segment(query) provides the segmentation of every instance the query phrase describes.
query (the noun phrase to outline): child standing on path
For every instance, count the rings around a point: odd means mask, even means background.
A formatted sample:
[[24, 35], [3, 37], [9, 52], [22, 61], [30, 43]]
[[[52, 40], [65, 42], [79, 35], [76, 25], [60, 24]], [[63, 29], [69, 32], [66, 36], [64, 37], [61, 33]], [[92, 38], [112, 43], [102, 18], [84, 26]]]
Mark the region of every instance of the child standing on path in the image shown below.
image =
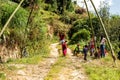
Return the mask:
[[95, 37], [91, 38], [90, 42], [89, 46], [90, 44], [89, 48], [90, 46], [90, 56], [93, 56], [95, 49], [95, 43], [94, 38]]
[[84, 59], [84, 60], [88, 60], [87, 59], [88, 47], [86, 44], [83, 49]]
[[98, 46], [96, 50], [96, 51], [94, 55], [94, 57], [97, 58], [95, 59], [100, 58], [101, 54], [100, 48]]

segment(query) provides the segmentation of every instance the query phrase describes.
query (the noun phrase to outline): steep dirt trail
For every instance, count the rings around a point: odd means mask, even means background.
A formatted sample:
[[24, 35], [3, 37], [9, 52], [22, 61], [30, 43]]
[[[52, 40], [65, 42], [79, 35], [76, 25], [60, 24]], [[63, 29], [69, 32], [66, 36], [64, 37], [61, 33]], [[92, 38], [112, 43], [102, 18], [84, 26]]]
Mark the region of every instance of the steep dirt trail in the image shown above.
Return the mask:
[[56, 44], [51, 44], [50, 47], [51, 49], [50, 56], [45, 59], [45, 60], [40, 63], [36, 65], [29, 65], [17, 64], [13, 64], [9, 66], [15, 66], [21, 70], [19, 70], [15, 71], [7, 76], [7, 80], [44, 80], [44, 78], [47, 74], [49, 71], [51, 67], [51, 65], [53, 65], [57, 59], [58, 55], [58, 51], [56, 47], [57, 46], [57, 42]]
[[[51, 44], [50, 48], [51, 48], [50, 56], [44, 59], [45, 60], [40, 63], [35, 65], [32, 64], [32, 65], [15, 64], [13, 64], [9, 65], [11, 66], [15, 66], [20, 69], [14, 71], [12, 71], [14, 72], [8, 75], [7, 76], [7, 80], [44, 80], [44, 77], [47, 76], [48, 73], [52, 66], [57, 60], [59, 56], [58, 49], [56, 48], [58, 44], [59, 43], [54, 43], [56, 44]], [[55, 79], [52, 80], [88, 80], [86, 75], [85, 74], [83, 69], [80, 64], [82, 59], [77, 58], [79, 57], [73, 56], [72, 57], [72, 53], [70, 49], [68, 47], [67, 51], [68, 50], [66, 59], [66, 61], [67, 59], [66, 64], [58, 74], [57, 72], [58, 77], [57, 75]]]
[[68, 47], [67, 52], [67, 57], [66, 61], [67, 59], [66, 63], [67, 62], [65, 66], [60, 72], [58, 75], [60, 76], [53, 80], [88, 80], [88, 78], [84, 72], [84, 70], [81, 65], [81, 62], [84, 60], [81, 58], [79, 58], [75, 56], [71, 56], [73, 55], [70, 49]]

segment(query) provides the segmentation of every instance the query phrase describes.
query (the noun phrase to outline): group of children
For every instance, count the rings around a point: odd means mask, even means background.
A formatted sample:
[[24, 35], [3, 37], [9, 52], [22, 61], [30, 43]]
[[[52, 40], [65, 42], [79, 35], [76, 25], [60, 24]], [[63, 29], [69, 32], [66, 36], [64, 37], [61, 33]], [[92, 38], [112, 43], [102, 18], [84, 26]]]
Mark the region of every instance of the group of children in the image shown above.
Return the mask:
[[[100, 47], [97, 47], [96, 49], [95, 44], [95, 39], [96, 38], [92, 37], [89, 43], [87, 44], [89, 45], [84, 45], [82, 50], [80, 50], [80, 44], [77, 44], [77, 45], [74, 50], [73, 55], [76, 56], [80, 53], [83, 53], [84, 55], [84, 60], [87, 60], [88, 50], [90, 52], [90, 56], [94, 57], [93, 56], [95, 57], [93, 58], [100, 58], [105, 57], [107, 52], [105, 48], [105, 46], [106, 38], [105, 38], [102, 36], [101, 35]], [[59, 34], [60, 39], [60, 43], [62, 46], [62, 50], [63, 56], [66, 56], [67, 52], [67, 44], [64, 38], [65, 38], [65, 35], [63, 34]], [[120, 59], [120, 51], [118, 54], [118, 59]]]
[[79, 53], [83, 53], [84, 55], [84, 60], [88, 60], [87, 59], [88, 50], [89, 50], [87, 45], [84, 46], [82, 51], [81, 49], [80, 51], [80, 45], [78, 43], [74, 50], [73, 55], [74, 56], [78, 56]]
[[96, 58], [98, 58], [102, 57], [100, 58], [105, 57], [106, 53], [105, 46], [106, 39], [103, 37], [101, 37], [100, 47], [97, 47], [95, 52], [95, 39], [96, 38], [92, 37], [89, 43], [88, 44], [88, 45], [83, 46], [83, 48], [84, 49], [80, 50], [80, 44], [77, 44], [76, 48], [74, 50], [73, 55], [78, 56], [76, 55], [80, 53], [80, 52], [84, 54], [84, 60], [87, 60], [88, 50], [90, 52], [90, 56], [94, 57], [93, 56]]

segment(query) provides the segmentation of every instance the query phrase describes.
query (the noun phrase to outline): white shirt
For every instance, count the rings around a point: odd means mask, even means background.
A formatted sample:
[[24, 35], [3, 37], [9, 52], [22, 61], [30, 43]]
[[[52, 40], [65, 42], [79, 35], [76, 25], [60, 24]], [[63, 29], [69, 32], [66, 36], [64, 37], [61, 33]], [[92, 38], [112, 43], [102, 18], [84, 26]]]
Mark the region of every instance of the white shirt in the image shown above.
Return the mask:
[[102, 38], [100, 45], [101, 44], [105, 44], [106, 40], [106, 38]]

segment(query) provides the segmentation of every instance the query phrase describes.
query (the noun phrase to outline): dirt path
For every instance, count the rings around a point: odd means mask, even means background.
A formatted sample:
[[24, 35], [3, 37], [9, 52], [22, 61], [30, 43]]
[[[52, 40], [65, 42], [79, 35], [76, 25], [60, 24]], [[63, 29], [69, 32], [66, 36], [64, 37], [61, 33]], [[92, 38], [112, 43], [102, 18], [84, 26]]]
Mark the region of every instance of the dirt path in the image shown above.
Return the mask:
[[[59, 55], [58, 50], [56, 47], [58, 45], [56, 42], [55, 44], [51, 44], [50, 48], [51, 47], [50, 57], [48, 57], [43, 61], [40, 63], [36, 65], [29, 65], [17, 64], [13, 64], [9, 66], [15, 66], [20, 69], [15, 71], [14, 72], [7, 76], [7, 80], [44, 80], [44, 78], [47, 74], [51, 68], [53, 64], [57, 61]], [[85, 74], [83, 69], [80, 64], [81, 59], [80, 61], [77, 57], [73, 56], [72, 55], [71, 51], [72, 50], [68, 49], [68, 57], [65, 57], [68, 59], [66, 59], [67, 61], [66, 66], [58, 73], [59, 77], [55, 77], [57, 78], [54, 80], [87, 80], [87, 76]]]
[[81, 65], [82, 60], [83, 61], [82, 57], [81, 59], [75, 56], [71, 56], [73, 55], [70, 49], [69, 48], [67, 49], [68, 53], [67, 51], [68, 55], [67, 53], [68, 56], [66, 60], [67, 60], [67, 62], [64, 68], [60, 71], [59, 76], [56, 80], [88, 80], [87, 76], [85, 75], [84, 70]]
[[56, 47], [57, 46], [57, 42], [56, 44], [51, 44], [50, 49], [51, 47], [50, 57], [48, 57], [43, 61], [40, 63], [36, 65], [29, 65], [17, 64], [13, 64], [9, 66], [16, 66], [16, 67], [21, 69], [19, 70], [18, 70], [7, 76], [7, 80], [44, 80], [44, 78], [47, 74], [49, 71], [51, 67], [51, 65], [53, 65], [57, 59], [58, 55], [58, 51]]

